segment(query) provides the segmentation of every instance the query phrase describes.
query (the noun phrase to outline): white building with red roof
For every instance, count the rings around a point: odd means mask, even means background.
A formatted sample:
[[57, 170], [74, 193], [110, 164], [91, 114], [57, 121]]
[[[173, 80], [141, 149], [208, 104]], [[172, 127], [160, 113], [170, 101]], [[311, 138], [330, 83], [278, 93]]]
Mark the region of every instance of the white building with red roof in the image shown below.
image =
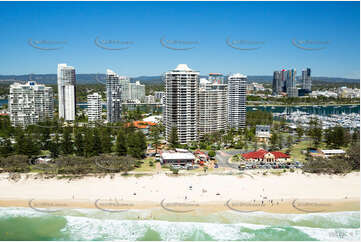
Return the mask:
[[260, 149], [254, 152], [251, 152], [243, 154], [242, 155], [243, 159], [247, 161], [251, 161], [268, 162], [286, 162], [290, 161], [290, 156], [282, 152], [276, 151], [274, 151], [270, 152], [263, 149]]

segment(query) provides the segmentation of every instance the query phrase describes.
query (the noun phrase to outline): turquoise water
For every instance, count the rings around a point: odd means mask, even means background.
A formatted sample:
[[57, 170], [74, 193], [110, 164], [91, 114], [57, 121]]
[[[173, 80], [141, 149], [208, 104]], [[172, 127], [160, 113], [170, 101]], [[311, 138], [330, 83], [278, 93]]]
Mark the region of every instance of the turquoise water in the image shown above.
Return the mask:
[[196, 241], [221, 240], [247, 240], [251, 241], [264, 240], [360, 240], [360, 212], [344, 212], [309, 214], [275, 214], [260, 212], [255, 213], [241, 214], [233, 211], [216, 213], [206, 215], [198, 214], [179, 214], [169, 213], [162, 210], [135, 210], [118, 213], [110, 213], [94, 209], [78, 209], [64, 210], [51, 214], [35, 211], [29, 208], [0, 208], [0, 240], [136, 240], [178, 240], [185, 241], [192, 240]]

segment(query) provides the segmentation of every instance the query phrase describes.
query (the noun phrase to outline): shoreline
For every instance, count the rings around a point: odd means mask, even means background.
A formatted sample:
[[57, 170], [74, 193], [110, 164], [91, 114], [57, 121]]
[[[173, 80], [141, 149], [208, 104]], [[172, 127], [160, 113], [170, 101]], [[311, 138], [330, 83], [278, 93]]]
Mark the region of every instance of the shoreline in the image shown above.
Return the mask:
[[302, 214], [319, 213], [342, 212], [360, 211], [360, 202], [359, 198], [348, 198], [346, 199], [321, 199], [308, 199], [298, 200], [298, 199], [278, 201], [273, 201], [273, 205], [268, 201], [262, 205], [260, 201], [234, 201], [230, 200], [223, 202], [203, 202], [199, 203], [193, 202], [179, 202], [173, 201], [155, 203], [151, 201], [138, 202], [130, 201], [111, 201], [106, 199], [99, 201], [95, 200], [91, 201], [58, 200], [38, 199], [25, 200], [19, 199], [14, 200], [10, 199], [0, 199], [0, 208], [30, 208], [37, 212], [50, 213], [48, 214], [74, 209], [92, 209], [110, 213], [129, 212], [139, 210], [157, 210], [161, 212], [192, 214], [207, 214], [221, 212], [231, 211], [245, 214], [255, 212], [263, 212], [277, 214]]
[[89, 176], [80, 179], [70, 180], [51, 178], [40, 178], [33, 174], [21, 174], [17, 181], [9, 179], [9, 174], [0, 173], [0, 207], [28, 207], [37, 210], [56, 210], [60, 208], [92, 208], [106, 211], [119, 210], [157, 209], [177, 213], [186, 213], [201, 212], [208, 213], [225, 211], [246, 212], [260, 211], [274, 213], [305, 213], [351, 211], [360, 211], [360, 172], [355, 172], [345, 175], [331, 175], [303, 174], [299, 171], [292, 173], [286, 173], [279, 175], [265, 175], [254, 173], [239, 175], [217, 175], [211, 174], [203, 175], [169, 176], [164, 173], [138, 177], [134, 176], [126, 177], [116, 174], [100, 178]]

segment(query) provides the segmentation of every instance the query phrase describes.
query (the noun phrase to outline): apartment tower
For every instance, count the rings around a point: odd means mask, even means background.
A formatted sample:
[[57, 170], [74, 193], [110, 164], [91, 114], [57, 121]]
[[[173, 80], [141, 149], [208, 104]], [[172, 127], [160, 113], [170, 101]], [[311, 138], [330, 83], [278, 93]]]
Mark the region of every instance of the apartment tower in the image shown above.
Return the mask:
[[58, 64], [57, 76], [58, 90], [58, 94], [59, 118], [61, 118], [65, 121], [74, 121], [76, 116], [76, 81], [75, 68], [71, 66], [67, 66], [67, 64]]
[[164, 118], [166, 129], [166, 137], [168, 141], [173, 128], [176, 128], [178, 136], [178, 142], [182, 144], [190, 143], [194, 141], [198, 141], [198, 133], [197, 135], [198, 127], [197, 117], [198, 111], [198, 100], [199, 72], [191, 70], [186, 64], [179, 64], [176, 69], [166, 72], [164, 76], [165, 84], [165, 103]]
[[121, 122], [122, 100], [122, 85], [121, 80], [125, 79], [119, 76], [113, 71], [108, 69], [106, 73], [106, 83], [107, 105], [107, 122], [110, 123]]
[[245, 128], [246, 122], [246, 96], [247, 76], [242, 74], [237, 73], [228, 77], [228, 124], [229, 128], [233, 128], [237, 130]]
[[12, 126], [25, 126], [33, 124], [53, 118], [53, 109], [54, 105], [53, 92], [53, 88], [38, 84], [34, 81], [30, 81], [25, 84], [15, 83], [10, 86], [9, 103], [10, 119]]

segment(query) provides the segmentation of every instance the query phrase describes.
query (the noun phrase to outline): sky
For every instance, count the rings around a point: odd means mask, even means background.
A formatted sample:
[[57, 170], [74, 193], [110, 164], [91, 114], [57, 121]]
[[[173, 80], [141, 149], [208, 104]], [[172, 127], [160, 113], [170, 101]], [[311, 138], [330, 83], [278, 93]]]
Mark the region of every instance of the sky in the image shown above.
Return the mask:
[[23, 74], [55, 74], [59, 63], [65, 63], [75, 67], [77, 73], [105, 73], [107, 69], [112, 69], [120, 75], [134, 77], [146, 75], [160, 75], [167, 71], [175, 69], [178, 64], [185, 64], [204, 75], [211, 72], [230, 73], [242, 73], [248, 75], [272, 75], [274, 70], [295, 68], [299, 76], [302, 69], [311, 68], [313, 76], [360, 78], [360, 2], [25, 2], [0, 2], [0, 8], [0, 56], [0, 75]]

